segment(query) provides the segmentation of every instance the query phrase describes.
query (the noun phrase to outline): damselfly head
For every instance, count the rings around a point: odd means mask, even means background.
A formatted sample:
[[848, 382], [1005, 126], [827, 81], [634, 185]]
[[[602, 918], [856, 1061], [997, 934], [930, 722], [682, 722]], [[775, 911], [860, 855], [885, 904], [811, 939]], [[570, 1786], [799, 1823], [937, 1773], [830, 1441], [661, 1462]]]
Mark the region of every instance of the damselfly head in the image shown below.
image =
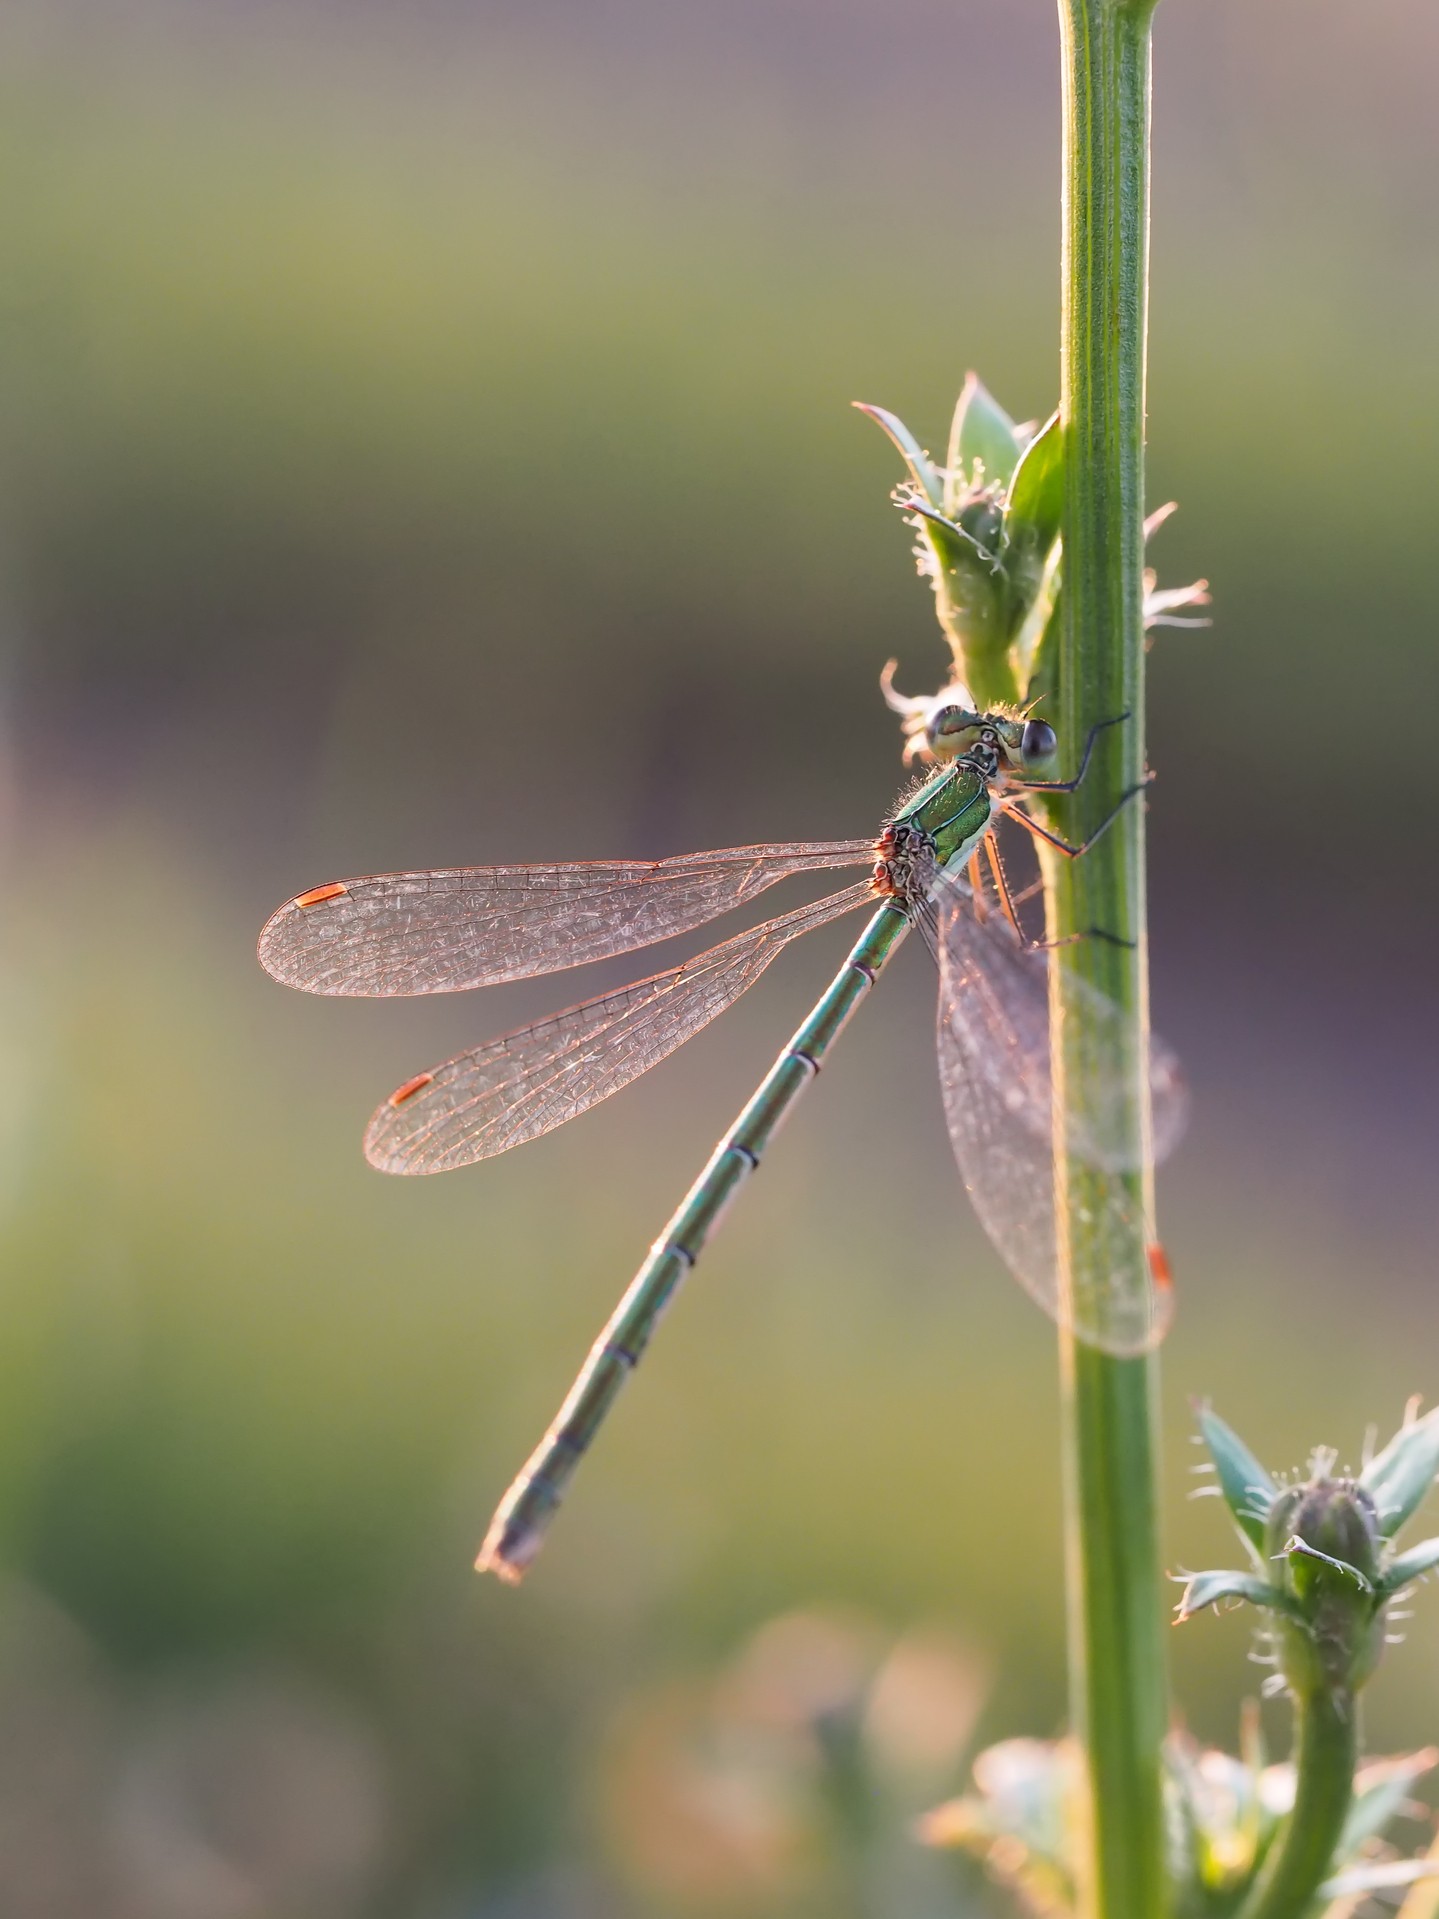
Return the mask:
[[927, 736], [931, 752], [941, 762], [951, 761], [979, 749], [995, 749], [999, 764], [1014, 772], [1030, 774], [1043, 767], [1055, 754], [1058, 740], [1054, 730], [1047, 722], [1020, 717], [1004, 712], [977, 713], [954, 704], [937, 709], [928, 721]]
[[1054, 728], [1043, 720], [1025, 720], [1022, 728], [1020, 750], [1022, 763], [1026, 769], [1033, 770], [1053, 758], [1057, 750], [1057, 736]]
[[995, 720], [964, 705], [952, 702], [936, 706], [927, 717], [925, 736], [929, 749], [936, 760], [945, 763], [959, 758], [981, 745], [1004, 745]]
[[955, 679], [936, 693], [902, 694], [894, 684], [894, 660], [890, 660], [878, 680], [887, 706], [900, 717], [900, 730], [904, 735], [904, 765], [914, 760], [938, 760], [942, 766], [977, 747], [988, 720], [976, 709], [968, 690]]
[[895, 662], [889, 661], [881, 675], [881, 688], [887, 704], [901, 716], [906, 763], [916, 758], [930, 758], [944, 765], [987, 748], [1000, 766], [1012, 772], [1034, 774], [1056, 754], [1057, 739], [1053, 726], [1010, 708], [980, 711], [966, 688], [955, 680], [930, 696], [904, 696], [893, 685]]

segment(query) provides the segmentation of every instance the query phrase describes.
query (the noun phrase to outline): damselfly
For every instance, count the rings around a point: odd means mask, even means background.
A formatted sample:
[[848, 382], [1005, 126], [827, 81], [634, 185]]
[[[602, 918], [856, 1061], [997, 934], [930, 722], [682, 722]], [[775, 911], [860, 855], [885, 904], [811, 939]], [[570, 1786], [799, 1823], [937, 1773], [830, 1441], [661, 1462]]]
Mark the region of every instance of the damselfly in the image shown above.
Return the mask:
[[[388, 1173], [432, 1173], [466, 1165], [543, 1134], [619, 1090], [693, 1036], [739, 997], [793, 939], [867, 904], [873, 915], [832, 983], [780, 1055], [665, 1228], [593, 1348], [554, 1423], [497, 1510], [477, 1565], [517, 1580], [536, 1554], [572, 1473], [721, 1216], [896, 947], [916, 925], [939, 963], [938, 1059], [943, 1101], [956, 1156], [979, 1218], [1014, 1275], [1051, 1315], [1097, 1346], [1122, 1355], [1144, 1351], [1162, 1335], [1171, 1305], [1161, 1257], [1148, 1259], [1134, 1152], [1101, 1115], [1069, 1148], [1090, 1166], [1096, 1229], [1113, 1247], [1104, 1293], [1077, 1301], [1066, 1294], [1055, 1240], [1046, 953], [1023, 939], [991, 833], [1006, 814], [1071, 858], [1086, 852], [1139, 789], [1128, 792], [1081, 846], [1066, 842], [1023, 811], [1024, 792], [1073, 791], [1083, 780], [1100, 726], [1091, 733], [1077, 774], [1065, 782], [1032, 777], [1055, 755], [1056, 735], [1046, 723], [1006, 713], [978, 713], [957, 699], [930, 712], [924, 732], [940, 767], [886, 821], [877, 839], [752, 846], [659, 860], [436, 869], [335, 882], [292, 898], [263, 927], [259, 958], [276, 980], [319, 994], [386, 996], [452, 991], [535, 976], [634, 950], [699, 927], [793, 875], [868, 864], [869, 878], [740, 933], [682, 964], [487, 1042], [405, 1082], [375, 1112], [364, 1139], [370, 1164]], [[1183, 1126], [1184, 1091], [1174, 1058], [1156, 1042], [1150, 1054], [1154, 1157], [1163, 1157]], [[1119, 1022], [1118, 1008], [1096, 992], [1086, 1009], [1096, 1029]]]

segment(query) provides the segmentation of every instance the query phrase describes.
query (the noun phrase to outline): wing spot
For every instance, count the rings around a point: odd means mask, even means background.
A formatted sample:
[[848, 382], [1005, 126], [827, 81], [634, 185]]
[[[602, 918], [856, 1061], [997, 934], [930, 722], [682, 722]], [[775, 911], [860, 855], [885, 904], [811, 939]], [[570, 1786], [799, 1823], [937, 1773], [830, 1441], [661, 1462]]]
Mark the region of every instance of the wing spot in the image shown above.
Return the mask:
[[336, 882], [315, 888], [296, 897], [291, 904], [298, 909], [305, 909], [347, 894], [348, 888], [344, 883]]
[[419, 1074], [404, 1083], [391, 1094], [388, 1102], [391, 1107], [398, 1107], [413, 1097], [425, 1087], [433, 1083], [435, 1076], [433, 1072], [428, 1071]]

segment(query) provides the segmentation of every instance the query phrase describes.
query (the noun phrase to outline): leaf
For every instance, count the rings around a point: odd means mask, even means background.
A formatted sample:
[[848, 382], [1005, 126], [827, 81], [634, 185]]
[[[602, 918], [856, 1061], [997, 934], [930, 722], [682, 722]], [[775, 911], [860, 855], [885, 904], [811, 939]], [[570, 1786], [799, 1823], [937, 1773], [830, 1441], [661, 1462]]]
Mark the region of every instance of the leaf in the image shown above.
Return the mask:
[[1352, 1579], [1361, 1592], [1372, 1595], [1376, 1589], [1361, 1568], [1342, 1558], [1326, 1553], [1295, 1534], [1286, 1541], [1278, 1557], [1297, 1558], [1323, 1565], [1338, 1573], [1346, 1580]]
[[1245, 1882], [1252, 1871], [1258, 1839], [1258, 1805], [1254, 1779], [1243, 1762], [1215, 1749], [1206, 1750], [1173, 1728], [1164, 1743], [1163, 1759], [1171, 1794], [1171, 1878], [1177, 1883], [1192, 1882], [1209, 1894]]
[[1259, 1574], [1230, 1569], [1217, 1569], [1194, 1574], [1189, 1577], [1177, 1609], [1176, 1624], [1184, 1623], [1198, 1612], [1225, 1599], [1236, 1599], [1273, 1610], [1295, 1613], [1297, 1609], [1290, 1595]]
[[1042, 628], [1035, 632], [1036, 618], [1042, 622], [1049, 610], [1043, 603], [1052, 601], [1060, 548], [1060, 532], [1064, 501], [1063, 437], [1057, 412], [1024, 452], [1010, 485], [1005, 518], [1005, 570], [1009, 586], [1009, 623], [1022, 664], [1037, 645]]
[[991, 608], [998, 598], [1000, 583], [993, 555], [972, 534], [916, 498], [901, 498], [897, 503], [902, 513], [918, 519], [923, 539], [927, 541], [936, 566], [945, 583], [945, 596], [960, 616], [960, 640], [970, 639], [965, 616], [978, 615], [986, 626], [991, 619]]
[[1025, 450], [1016, 467], [1008, 491], [1007, 531], [1011, 541], [1031, 540], [1042, 563], [1061, 528], [1064, 503], [1064, 442], [1059, 412], [1055, 412]]
[[1439, 1407], [1423, 1417], [1408, 1422], [1360, 1474], [1360, 1483], [1375, 1500], [1381, 1532], [1389, 1538], [1413, 1515], [1439, 1473]]
[[936, 511], [944, 507], [944, 492], [938, 472], [927, 454], [902, 421], [895, 415], [882, 408], [867, 403], [853, 402], [854, 407], [875, 421], [898, 449], [915, 484]]
[[[1423, 1881], [1416, 1881], [1404, 1898], [1395, 1919], [1434, 1919], [1439, 1912], [1439, 1890], [1433, 1878]], [[1439, 1838], [1431, 1843], [1423, 1857], [1425, 1861], [1439, 1867]]]
[[972, 371], [968, 373], [953, 417], [947, 459], [949, 477], [945, 506], [953, 513], [960, 495], [969, 487], [974, 461], [982, 462], [984, 483], [1008, 485], [1022, 448], [1013, 421]]
[[1356, 1856], [1369, 1841], [1381, 1835], [1392, 1820], [1405, 1812], [1414, 1786], [1439, 1760], [1439, 1750], [1430, 1747], [1409, 1755], [1371, 1762], [1361, 1768], [1355, 1780], [1355, 1796], [1348, 1813], [1333, 1857], [1339, 1865]]
[[1263, 1550], [1267, 1511], [1280, 1494], [1278, 1486], [1239, 1437], [1205, 1402], [1196, 1407], [1199, 1428], [1216, 1467], [1221, 1492], [1239, 1529], [1259, 1556]]
[[1045, 1912], [1072, 1909], [1074, 1898], [1071, 1858], [1074, 1801], [1080, 1778], [1077, 1753], [1068, 1741], [1053, 1743], [1016, 1737], [980, 1752], [972, 1767], [976, 1791], [937, 1808], [918, 1821], [916, 1836], [927, 1845], [962, 1849], [985, 1860], [998, 1878], [1028, 1896], [1025, 1902]]
[[[951, 640], [965, 683], [978, 695], [987, 682], [980, 678], [976, 663], [1003, 649], [1005, 636], [1002, 620], [1003, 578], [992, 553], [972, 533], [913, 497], [898, 500], [901, 512], [915, 517], [920, 524], [922, 540], [932, 557], [932, 565], [922, 559], [920, 569], [930, 576], [935, 587], [940, 621]], [[1012, 690], [994, 696], [1012, 700]]]
[[1318, 1897], [1330, 1899], [1348, 1898], [1359, 1895], [1408, 1886], [1439, 1876], [1439, 1859], [1410, 1859], [1372, 1862], [1342, 1873], [1322, 1884], [1318, 1890]]
[[901, 512], [919, 515], [926, 523], [926, 528], [937, 528], [937, 538], [969, 564], [981, 567], [987, 576], [995, 572], [995, 557], [984, 544], [963, 526], [920, 500], [905, 497], [897, 501]]
[[1388, 1598], [1413, 1581], [1439, 1565], [1439, 1538], [1432, 1538], [1408, 1549], [1394, 1558], [1384, 1570], [1379, 1585], [1381, 1596]]

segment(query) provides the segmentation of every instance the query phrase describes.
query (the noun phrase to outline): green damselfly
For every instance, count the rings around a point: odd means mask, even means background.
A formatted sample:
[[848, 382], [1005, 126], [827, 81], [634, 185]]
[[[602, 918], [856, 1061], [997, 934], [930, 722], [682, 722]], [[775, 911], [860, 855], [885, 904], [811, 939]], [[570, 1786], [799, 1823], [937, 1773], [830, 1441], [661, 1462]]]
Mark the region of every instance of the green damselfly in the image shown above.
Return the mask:
[[[1084, 777], [1100, 726], [1092, 731], [1072, 780], [1035, 779], [1058, 745], [1048, 724], [1008, 712], [979, 713], [953, 688], [953, 697], [925, 704], [924, 742], [941, 765], [885, 822], [877, 839], [752, 846], [658, 860], [435, 869], [335, 882], [296, 896], [270, 918], [259, 937], [260, 961], [277, 980], [318, 994], [388, 996], [459, 990], [549, 973], [640, 948], [697, 928], [793, 875], [865, 865], [868, 879], [758, 925], [677, 966], [485, 1043], [405, 1082], [375, 1112], [364, 1139], [370, 1164], [388, 1173], [433, 1173], [469, 1164], [554, 1129], [643, 1074], [733, 1003], [794, 938], [867, 905], [873, 914], [844, 964], [723, 1139], [659, 1238], [593, 1348], [555, 1421], [498, 1509], [477, 1564], [514, 1581], [533, 1559], [569, 1479], [723, 1212], [898, 944], [917, 925], [939, 964], [938, 1058], [943, 1101], [956, 1156], [979, 1218], [1015, 1276], [1051, 1315], [1106, 1351], [1144, 1352], [1163, 1335], [1172, 1303], [1162, 1256], [1135, 1210], [1141, 1185], [1132, 1149], [1095, 1131], [1069, 1145], [1095, 1171], [1092, 1186], [1114, 1250], [1110, 1283], [1102, 1298], [1067, 1299], [1055, 1240], [1046, 952], [1023, 938], [991, 835], [998, 817], [1009, 815], [1066, 856], [1082, 855], [1140, 789], [1129, 791], [1081, 846], [1065, 842], [1023, 811], [1024, 792], [1074, 790]], [[1154, 1157], [1163, 1157], [1183, 1127], [1185, 1093], [1174, 1057], [1156, 1041], [1150, 1053]], [[1097, 992], [1089, 1009], [1097, 1029], [1121, 1015]]]

